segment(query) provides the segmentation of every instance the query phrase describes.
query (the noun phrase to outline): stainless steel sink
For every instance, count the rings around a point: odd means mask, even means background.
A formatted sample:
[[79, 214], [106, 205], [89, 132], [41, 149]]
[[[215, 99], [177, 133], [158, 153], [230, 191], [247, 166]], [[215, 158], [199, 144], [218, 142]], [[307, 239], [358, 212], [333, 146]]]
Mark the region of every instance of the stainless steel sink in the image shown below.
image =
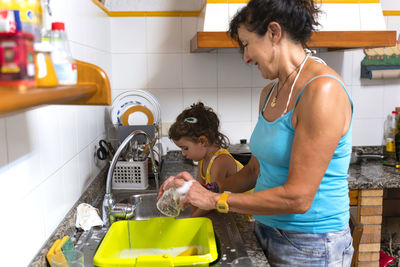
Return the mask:
[[[146, 220], [152, 217], [167, 217], [158, 210], [156, 206], [157, 200], [157, 192], [151, 192], [149, 193], [145, 193], [135, 194], [121, 201], [123, 203], [136, 204], [135, 216], [131, 219], [136, 220]], [[190, 217], [191, 212], [191, 208], [186, 208], [185, 210], [180, 212], [180, 215], [176, 218], [186, 218]]]

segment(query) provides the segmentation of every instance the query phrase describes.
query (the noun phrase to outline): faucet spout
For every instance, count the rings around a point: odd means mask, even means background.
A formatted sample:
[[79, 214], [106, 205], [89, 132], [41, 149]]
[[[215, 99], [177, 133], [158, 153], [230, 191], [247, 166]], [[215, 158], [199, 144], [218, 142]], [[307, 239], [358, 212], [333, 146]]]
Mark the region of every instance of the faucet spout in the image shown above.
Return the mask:
[[[106, 187], [106, 192], [104, 197], [102, 210], [103, 214], [102, 215], [104, 224], [108, 225], [114, 222], [116, 218], [123, 218], [127, 219], [125, 214], [130, 214], [131, 218], [134, 216], [134, 206], [130, 207], [128, 210], [127, 207], [122, 207], [118, 204], [114, 204], [112, 193], [112, 181], [114, 169], [122, 151], [133, 138], [138, 135], [144, 135], [146, 139], [146, 144], [149, 148], [152, 165], [152, 169], [154, 173], [155, 177], [157, 190], [159, 189], [158, 172], [157, 166], [155, 162], [154, 156], [154, 152], [151, 144], [151, 140], [147, 133], [141, 130], [135, 130], [126, 137], [118, 148], [113, 157], [111, 161], [109, 169], [107, 174]], [[125, 210], [121, 213], [121, 208]]]

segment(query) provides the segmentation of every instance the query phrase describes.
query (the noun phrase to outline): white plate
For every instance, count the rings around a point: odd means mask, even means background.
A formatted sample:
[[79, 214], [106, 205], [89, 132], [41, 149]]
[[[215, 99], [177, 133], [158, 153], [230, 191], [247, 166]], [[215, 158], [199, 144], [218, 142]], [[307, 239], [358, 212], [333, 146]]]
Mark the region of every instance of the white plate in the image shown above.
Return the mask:
[[[135, 106], [143, 106], [147, 110], [149, 110], [152, 114], [154, 119], [154, 123], [157, 124], [160, 122], [161, 116], [160, 106], [159, 103], [154, 96], [147, 92], [142, 90], [131, 90], [121, 94], [115, 98], [113, 102], [112, 107], [110, 114], [112, 123], [119, 126], [122, 125], [122, 117], [127, 110]], [[128, 125], [142, 125], [145, 123], [149, 116], [144, 113], [140, 112], [135, 113], [129, 116], [135, 115], [133, 121], [130, 116], [128, 120]]]

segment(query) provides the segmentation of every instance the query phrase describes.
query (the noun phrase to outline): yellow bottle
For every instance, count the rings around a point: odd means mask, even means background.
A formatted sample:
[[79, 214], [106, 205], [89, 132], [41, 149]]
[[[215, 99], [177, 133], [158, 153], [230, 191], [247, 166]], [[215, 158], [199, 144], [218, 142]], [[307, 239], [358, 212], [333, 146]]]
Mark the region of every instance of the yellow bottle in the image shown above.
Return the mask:
[[54, 87], [58, 85], [58, 81], [54, 66], [51, 59], [50, 49], [44, 44], [37, 43], [35, 46], [35, 75], [36, 85], [39, 87]]

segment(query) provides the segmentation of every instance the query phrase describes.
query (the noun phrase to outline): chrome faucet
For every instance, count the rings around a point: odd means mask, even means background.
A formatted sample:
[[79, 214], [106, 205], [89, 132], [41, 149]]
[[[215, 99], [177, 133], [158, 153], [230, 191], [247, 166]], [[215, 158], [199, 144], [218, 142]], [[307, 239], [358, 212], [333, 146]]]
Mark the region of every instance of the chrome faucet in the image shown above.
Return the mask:
[[118, 148], [113, 157], [108, 171], [106, 183], [106, 191], [103, 202], [102, 211], [102, 218], [105, 226], [111, 225], [117, 218], [126, 219], [130, 219], [134, 217], [135, 213], [136, 206], [140, 204], [140, 202], [136, 204], [119, 203], [115, 204], [112, 194], [112, 183], [113, 173], [117, 162], [120, 155], [122, 151], [125, 147], [135, 136], [140, 135], [144, 135], [146, 138], [146, 143], [148, 146], [150, 152], [150, 156], [152, 164], [152, 169], [155, 177], [156, 185], [156, 189], [159, 190], [159, 175], [156, 163], [155, 164], [153, 149], [151, 140], [147, 133], [141, 130], [135, 130], [126, 137]]

